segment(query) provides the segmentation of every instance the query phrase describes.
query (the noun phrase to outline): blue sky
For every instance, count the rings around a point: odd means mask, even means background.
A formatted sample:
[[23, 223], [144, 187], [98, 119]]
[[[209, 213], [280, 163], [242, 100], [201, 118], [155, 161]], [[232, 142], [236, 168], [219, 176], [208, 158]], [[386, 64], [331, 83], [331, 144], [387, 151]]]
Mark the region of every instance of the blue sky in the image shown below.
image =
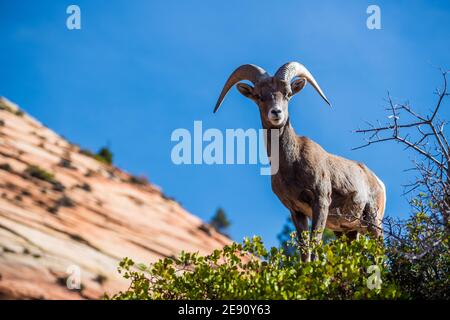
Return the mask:
[[[204, 219], [209, 219], [218, 206], [223, 206], [232, 221], [231, 235], [238, 241], [245, 235], [260, 234], [270, 246], [277, 244], [276, 236], [289, 215], [271, 190], [269, 177], [259, 175], [258, 165], [210, 166], [205, 165], [177, 166], [171, 162], [170, 153], [174, 143], [169, 140], [175, 128], [192, 129], [194, 120], [202, 120], [204, 128], [260, 128], [258, 108], [233, 89], [216, 115], [211, 112], [228, 74], [242, 63], [258, 64], [272, 73], [286, 61], [297, 60], [309, 68], [333, 104], [333, 109], [328, 109], [310, 86], [292, 100], [290, 106], [291, 119], [297, 133], [310, 137], [330, 152], [366, 163], [385, 182], [388, 192], [387, 215], [406, 217], [409, 210], [402, 188], [412, 177], [403, 171], [411, 166], [411, 155], [402, 151], [402, 146], [392, 144], [375, 145], [355, 152], [350, 149], [363, 143], [363, 137], [351, 133], [366, 120], [385, 119], [384, 102], [388, 89], [398, 101], [409, 100], [419, 111], [426, 112], [435, 102], [434, 89], [442, 83], [435, 66], [450, 68], [450, 4], [443, 1], [319, 1], [254, 1], [97, 1], [1, 1], [0, 6], [0, 94], [17, 103], [45, 124], [71, 141], [94, 150], [108, 143], [113, 150], [116, 165], [136, 174], [145, 174], [167, 194], [176, 198], [190, 211]], [[82, 30], [69, 31], [66, 27], [66, 7], [75, 3], [81, 7]], [[381, 30], [366, 29], [366, 8], [371, 3], [381, 7]], [[448, 117], [448, 106], [441, 115]]]

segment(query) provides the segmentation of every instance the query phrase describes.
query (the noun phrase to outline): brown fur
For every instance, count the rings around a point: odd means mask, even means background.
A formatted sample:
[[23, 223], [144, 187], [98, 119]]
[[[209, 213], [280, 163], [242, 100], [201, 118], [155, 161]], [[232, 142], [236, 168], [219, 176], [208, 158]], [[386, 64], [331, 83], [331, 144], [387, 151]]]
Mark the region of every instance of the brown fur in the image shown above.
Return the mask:
[[[254, 87], [244, 83], [237, 83], [237, 89], [245, 96], [253, 100], [259, 108], [263, 128], [268, 129], [267, 149], [269, 154], [271, 149], [271, 129], [279, 129], [279, 170], [272, 177], [272, 189], [281, 201], [290, 211], [298, 234], [308, 229], [308, 218], [312, 221], [313, 240], [320, 241], [325, 226], [340, 235], [345, 233], [351, 238], [356, 238], [359, 232], [369, 232], [375, 236], [382, 236], [381, 223], [385, 208], [385, 191], [383, 183], [363, 164], [328, 153], [318, 144], [308, 138], [296, 135], [290, 123], [288, 111], [288, 103], [291, 97], [303, 89], [308, 79], [319, 94], [328, 102], [312, 75], [296, 63], [288, 63], [280, 69], [274, 77], [270, 77], [264, 70], [256, 66], [246, 65], [237, 69], [228, 80], [216, 105], [216, 111], [231, 84], [242, 79], [252, 79]], [[287, 74], [295, 75], [294, 70], [300, 70], [305, 76], [291, 82]], [[306, 255], [303, 259], [308, 260], [310, 256]], [[249, 73], [252, 77], [245, 78]]]

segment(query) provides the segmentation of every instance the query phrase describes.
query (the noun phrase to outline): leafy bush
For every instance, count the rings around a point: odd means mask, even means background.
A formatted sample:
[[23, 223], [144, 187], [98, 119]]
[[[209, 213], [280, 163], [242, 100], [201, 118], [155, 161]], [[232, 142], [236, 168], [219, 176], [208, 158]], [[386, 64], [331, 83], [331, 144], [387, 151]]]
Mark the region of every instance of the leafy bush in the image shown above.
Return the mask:
[[55, 205], [59, 207], [69, 207], [67, 208], [75, 207], [75, 203], [71, 198], [66, 195], [64, 195], [56, 201]]
[[15, 113], [17, 111], [8, 105], [1, 103], [0, 104], [0, 110], [3, 110], [11, 113]]
[[113, 155], [111, 151], [106, 147], [103, 147], [95, 154], [91, 151], [87, 149], [80, 149], [80, 153], [93, 158], [101, 162], [108, 164], [112, 164], [113, 160]]
[[59, 181], [55, 181], [54, 180], [53, 185], [52, 189], [55, 191], [62, 192], [65, 190], [65, 186], [60, 182]]
[[[281, 232], [277, 235], [277, 239], [278, 239], [281, 246], [284, 250], [286, 254], [290, 255], [291, 254], [295, 254], [296, 248], [290, 245], [290, 241], [292, 232], [295, 232], [295, 228], [291, 216], [289, 216], [286, 222], [283, 226]], [[325, 228], [322, 237], [323, 242], [327, 243], [337, 238], [334, 233], [334, 232], [327, 228]], [[310, 223], [308, 229], [311, 230], [311, 226]]]
[[23, 116], [24, 114], [24, 112], [23, 111], [19, 109], [15, 109], [6, 104], [0, 102], [0, 110], [3, 110], [9, 112], [18, 116]]
[[[274, 247], [267, 251], [260, 238], [255, 236], [252, 240], [246, 238], [242, 244], [234, 243], [203, 257], [197, 253], [181, 253], [177, 259], [165, 258], [149, 266], [138, 264], [128, 258], [122, 260], [119, 267], [119, 272], [132, 282], [128, 290], [106, 298], [123, 300], [134, 299], [389, 299], [402, 297], [395, 284], [387, 278], [385, 253], [381, 243], [364, 237], [349, 243], [344, 238], [311, 248], [318, 258], [311, 262], [301, 262], [300, 254], [286, 255], [283, 250]], [[378, 266], [382, 282], [379, 288], [370, 289], [368, 283], [372, 281], [373, 275], [370, 271], [371, 266]], [[291, 244], [297, 246], [293, 239]]]
[[404, 225], [404, 230], [395, 237], [391, 236], [387, 237], [388, 248], [387, 253], [390, 272], [389, 277], [395, 280], [404, 293], [410, 298], [417, 299], [450, 299], [450, 241], [444, 225], [440, 225], [433, 221], [432, 216], [428, 215], [424, 209], [431, 205], [422, 203], [420, 199], [414, 201], [421, 209], [410, 218], [407, 221]]
[[9, 171], [7, 172], [12, 172], [13, 170], [10, 164], [8, 163], [3, 163], [1, 164], [0, 165], [0, 170]]
[[139, 176], [131, 175], [128, 181], [129, 182], [133, 184], [142, 185], [148, 185], [149, 183], [149, 182], [146, 176]]
[[26, 196], [27, 196], [27, 197], [32, 195], [31, 192], [25, 189], [21, 191], [21, 195]]
[[24, 173], [33, 177], [49, 182], [53, 184], [57, 182], [55, 179], [54, 175], [51, 173], [46, 171], [38, 166], [34, 165], [30, 165], [25, 169]]
[[50, 207], [46, 210], [49, 212], [53, 214], [57, 214], [60, 208], [63, 207], [72, 208], [76, 206], [76, 202], [66, 195], [63, 195], [63, 196], [56, 200], [53, 206]]
[[113, 160], [113, 155], [111, 151], [106, 147], [102, 147], [95, 156], [94, 158], [101, 162], [107, 163], [108, 164], [112, 164]]
[[92, 190], [92, 186], [91, 188], [90, 184], [86, 183], [84, 183], [79, 187], [83, 190], [87, 192], [91, 192]]
[[59, 163], [58, 165], [64, 168], [71, 169], [75, 169], [77, 168], [72, 165], [72, 161], [70, 159], [66, 158], [61, 158]]
[[59, 207], [57, 206], [53, 206], [51, 207], [50, 207], [46, 210], [49, 212], [53, 214], [57, 214], [59, 210]]

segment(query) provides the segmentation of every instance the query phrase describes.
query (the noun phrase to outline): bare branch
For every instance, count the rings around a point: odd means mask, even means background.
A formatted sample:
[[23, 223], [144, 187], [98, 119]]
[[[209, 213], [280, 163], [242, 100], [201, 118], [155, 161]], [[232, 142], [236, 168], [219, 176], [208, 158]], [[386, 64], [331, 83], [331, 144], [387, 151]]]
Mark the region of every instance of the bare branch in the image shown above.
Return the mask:
[[[353, 132], [367, 134], [366, 143], [352, 150], [362, 149], [372, 144], [389, 141], [395, 141], [404, 145], [406, 149], [412, 150], [419, 156], [420, 160], [414, 162], [414, 170], [419, 174], [413, 182], [405, 186], [404, 195], [415, 193], [413, 200], [420, 199], [420, 207], [417, 212], [424, 212], [427, 216], [425, 232], [428, 236], [422, 240], [421, 251], [406, 258], [419, 259], [441, 243], [442, 239], [436, 230], [445, 230], [444, 234], [448, 237], [450, 233], [450, 147], [449, 140], [444, 133], [445, 121], [441, 121], [438, 116], [445, 98], [449, 96], [447, 81], [448, 71], [440, 71], [443, 78], [443, 86], [441, 90], [437, 89], [438, 100], [429, 115], [422, 115], [413, 109], [409, 103], [395, 103], [389, 93], [386, 99], [389, 123], [383, 124], [379, 121], [374, 124], [366, 122], [368, 128], [359, 129]], [[406, 241], [402, 233], [402, 222], [395, 222], [391, 219], [385, 219], [384, 224], [385, 234], [393, 241]], [[411, 201], [413, 207], [415, 202]], [[423, 205], [422, 201], [428, 204]]]

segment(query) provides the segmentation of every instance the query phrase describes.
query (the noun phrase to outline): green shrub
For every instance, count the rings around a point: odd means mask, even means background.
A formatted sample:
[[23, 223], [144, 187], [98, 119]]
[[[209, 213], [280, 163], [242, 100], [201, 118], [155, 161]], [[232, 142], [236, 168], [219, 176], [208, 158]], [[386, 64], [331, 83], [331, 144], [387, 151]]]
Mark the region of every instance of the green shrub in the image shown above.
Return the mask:
[[450, 299], [450, 240], [445, 226], [434, 220], [433, 215], [427, 214], [425, 209], [432, 205], [424, 204], [420, 198], [419, 200], [413, 200], [421, 209], [408, 219], [404, 225], [404, 229], [399, 237], [387, 237], [387, 253], [390, 271], [389, 278], [394, 279], [403, 292], [411, 299]]
[[148, 185], [149, 183], [147, 177], [143, 176], [137, 176], [131, 175], [128, 181], [129, 182], [133, 184], [142, 185]]
[[49, 212], [53, 214], [57, 214], [59, 210], [59, 207], [57, 206], [53, 206], [51, 207], [50, 207], [46, 210]]
[[[181, 253], [177, 259], [165, 258], [149, 266], [134, 263], [129, 257], [122, 260], [118, 271], [131, 282], [128, 290], [106, 298], [122, 300], [135, 299], [391, 299], [403, 297], [393, 282], [387, 280], [385, 267], [386, 263], [384, 249], [380, 242], [363, 237], [350, 243], [345, 239], [336, 240], [311, 248], [318, 258], [311, 262], [301, 262], [299, 253], [287, 256], [283, 250], [274, 247], [267, 251], [260, 238], [255, 236], [252, 240], [246, 238], [242, 244], [234, 243], [203, 257], [197, 253]], [[379, 288], [370, 289], [368, 284], [374, 276], [370, 271], [371, 266], [378, 266], [382, 282]]]
[[101, 162], [108, 164], [112, 164], [113, 160], [113, 155], [111, 151], [106, 147], [103, 147], [95, 154], [91, 151], [87, 149], [80, 149], [80, 153], [93, 158]]
[[113, 160], [113, 155], [111, 151], [106, 147], [102, 147], [95, 156], [94, 158], [101, 162], [103, 162], [107, 164], [112, 164]]
[[0, 103], [0, 110], [3, 110], [9, 112], [18, 116], [23, 116], [24, 114], [24, 112], [23, 111], [19, 109], [15, 109], [1, 102]]
[[69, 207], [67, 208], [75, 207], [75, 203], [71, 198], [66, 195], [64, 195], [56, 201], [55, 206], [60, 207]]
[[66, 158], [61, 158], [59, 163], [57, 164], [60, 166], [64, 168], [71, 169], [75, 169], [77, 168], [72, 165], [72, 161], [70, 159]]
[[46, 171], [38, 166], [34, 165], [30, 165], [25, 169], [24, 173], [30, 176], [49, 182], [53, 184], [57, 183], [53, 174], [51, 173]]
[[21, 195], [26, 196], [28, 197], [32, 195], [31, 192], [25, 189], [21, 191]]
[[[298, 249], [290, 245], [291, 235], [295, 230], [295, 228], [291, 216], [289, 216], [286, 222], [283, 226], [281, 232], [276, 236], [279, 241], [280, 245], [284, 250], [285, 254], [290, 254], [294, 253]], [[327, 228], [325, 228], [322, 236], [323, 242], [327, 243], [335, 239], [336, 239], [334, 232]], [[311, 226], [309, 223], [308, 229], [311, 230]]]
[[87, 192], [91, 192], [92, 190], [92, 188], [88, 183], [84, 183], [78, 187], [82, 188], [81, 189]]
[[0, 165], [0, 170], [9, 171], [7, 172], [12, 172], [13, 170], [10, 164], [8, 163], [3, 163], [1, 164]]
[[65, 186], [60, 182], [59, 181], [55, 181], [54, 180], [53, 185], [52, 189], [55, 191], [62, 192], [65, 190]]
[[0, 110], [2, 110], [12, 113], [16, 112], [15, 111], [15, 110], [9, 106], [5, 104], [2, 104], [0, 101]]

